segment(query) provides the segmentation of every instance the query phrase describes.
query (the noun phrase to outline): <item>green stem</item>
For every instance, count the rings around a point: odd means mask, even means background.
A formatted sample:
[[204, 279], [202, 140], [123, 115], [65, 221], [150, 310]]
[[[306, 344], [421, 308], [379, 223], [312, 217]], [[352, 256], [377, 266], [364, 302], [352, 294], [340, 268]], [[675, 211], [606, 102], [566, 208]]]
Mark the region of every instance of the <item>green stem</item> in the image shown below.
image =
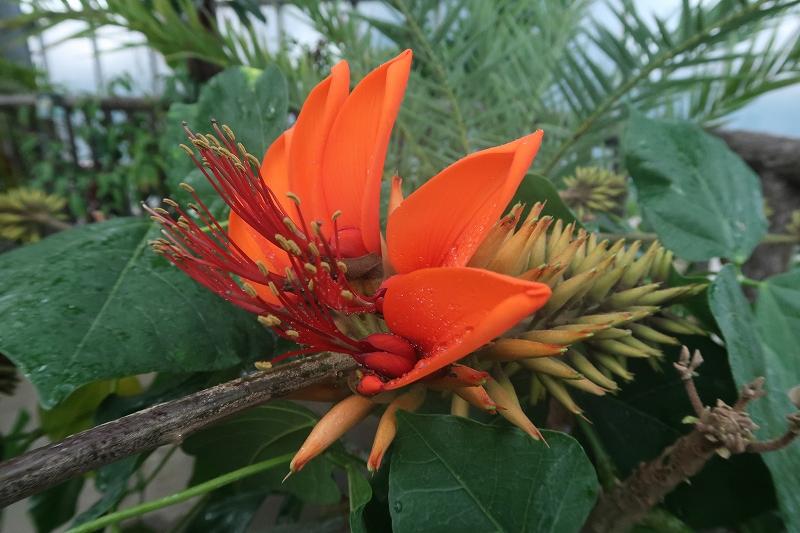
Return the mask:
[[598, 478], [602, 486], [606, 489], [614, 486], [618, 479], [616, 468], [610, 456], [607, 452], [595, 430], [589, 423], [579, 417], [576, 417], [577, 422], [590, 447], [595, 459]]
[[467, 127], [455, 94], [447, 78], [446, 70], [438, 60], [434, 51], [424, 32], [410, 11], [404, 0], [396, 0], [396, 5], [402, 11], [410, 29], [413, 33], [423, 52], [427, 57], [433, 72], [442, 88], [447, 99], [451, 102], [453, 117], [459, 133], [461, 144], [465, 154], [471, 153], [471, 149], [467, 133]]
[[723, 19], [718, 23], [705, 29], [680, 43], [675, 47], [663, 53], [650, 63], [643, 67], [638, 74], [629, 78], [607, 97], [577, 128], [572, 135], [562, 142], [551, 159], [547, 163], [541, 173], [548, 176], [557, 164], [569, 149], [584, 135], [591, 129], [595, 122], [611, 109], [616, 102], [653, 72], [658, 69], [662, 68], [665, 64], [676, 56], [700, 44], [704, 39], [715, 31], [736, 23], [741, 19], [745, 19], [762, 6], [768, 0], [760, 0], [750, 6]]
[[188, 500], [196, 496], [202, 495], [242, 479], [275, 467], [290, 461], [294, 454], [290, 453], [241, 468], [166, 497], [148, 502], [104, 516], [71, 529], [66, 533], [89, 533], [110, 525]]

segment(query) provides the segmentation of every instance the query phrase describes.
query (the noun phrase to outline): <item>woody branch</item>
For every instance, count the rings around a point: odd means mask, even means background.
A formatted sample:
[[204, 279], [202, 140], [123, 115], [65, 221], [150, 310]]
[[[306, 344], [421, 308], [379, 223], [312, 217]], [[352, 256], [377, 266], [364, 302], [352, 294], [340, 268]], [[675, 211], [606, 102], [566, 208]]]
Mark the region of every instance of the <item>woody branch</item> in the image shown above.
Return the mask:
[[748, 403], [765, 395], [763, 388], [764, 378], [760, 377], [744, 387], [734, 405], [730, 406], [719, 400], [713, 408], [703, 404], [694, 383], [695, 370], [704, 362], [698, 350], [692, 356], [685, 346], [675, 367], [681, 377], [697, 420], [692, 431], [677, 440], [652, 461], [640, 464], [630, 476], [610, 490], [602, 494], [584, 526], [584, 533], [603, 533], [627, 531], [642, 519], [657, 504], [678, 485], [698, 473], [715, 453], [724, 457], [742, 453], [762, 453], [778, 450], [790, 444], [800, 433], [800, 412], [788, 415], [789, 426], [785, 434], [777, 438], [766, 441], [756, 441], [752, 432], [758, 428], [746, 411]]
[[354, 358], [340, 354], [324, 353], [266, 371], [262, 371], [197, 392], [188, 396], [160, 404], [73, 435], [61, 441], [33, 450], [0, 464], [0, 508], [37, 493], [72, 478], [131, 455], [153, 449], [166, 444], [179, 442], [188, 435], [204, 428], [223, 418], [278, 397], [284, 396], [315, 383], [336, 379], [356, 367]]

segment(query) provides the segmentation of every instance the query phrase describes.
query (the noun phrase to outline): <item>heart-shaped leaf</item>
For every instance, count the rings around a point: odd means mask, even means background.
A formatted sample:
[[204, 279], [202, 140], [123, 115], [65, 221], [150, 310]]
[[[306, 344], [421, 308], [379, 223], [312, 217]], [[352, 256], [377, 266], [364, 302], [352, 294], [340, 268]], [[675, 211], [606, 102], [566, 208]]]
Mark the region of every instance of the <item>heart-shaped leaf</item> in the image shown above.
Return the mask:
[[422, 415], [399, 412], [399, 434], [394, 444], [390, 468], [389, 497], [394, 530], [401, 533], [419, 531], [421, 526], [429, 532], [478, 531], [579, 531], [597, 496], [598, 484], [594, 469], [579, 444], [569, 436], [551, 431], [543, 432], [549, 447], [515, 428], [490, 426], [460, 417], [440, 415]]

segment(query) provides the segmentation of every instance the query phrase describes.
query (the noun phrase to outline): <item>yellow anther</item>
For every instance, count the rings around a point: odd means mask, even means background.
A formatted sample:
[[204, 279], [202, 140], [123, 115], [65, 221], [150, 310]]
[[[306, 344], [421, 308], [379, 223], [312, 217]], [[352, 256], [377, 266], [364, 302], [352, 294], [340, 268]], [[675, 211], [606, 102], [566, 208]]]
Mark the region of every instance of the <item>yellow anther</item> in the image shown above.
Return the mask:
[[286, 330], [285, 333], [287, 336], [293, 339], [295, 339], [299, 337], [299, 333], [295, 330], [293, 330], [289, 329], [291, 330]]
[[182, 181], [179, 185], [179, 187], [187, 192], [191, 193], [195, 193], [195, 189], [187, 183]]
[[164, 216], [168, 216], [169, 214], [165, 209], [158, 207], [157, 207], [153, 209], [153, 212], [157, 213]]
[[286, 196], [298, 205], [298, 206], [302, 204], [298, 196], [294, 193], [290, 191], [288, 191], [287, 193], [286, 191]]
[[229, 138], [231, 141], [235, 141], [235, 136], [233, 132], [229, 126], [225, 124], [224, 123], [221, 127], [224, 132]]
[[273, 327], [277, 326], [281, 324], [281, 320], [277, 316], [270, 314], [262, 316], [258, 317], [259, 322], [268, 327]]
[[267, 276], [269, 275], [269, 271], [267, 267], [263, 262], [257, 260], [256, 264], [259, 270], [262, 275]]
[[288, 217], [284, 217], [282, 221], [287, 228], [294, 233], [299, 235], [301, 233], [295, 224], [291, 219], [291, 218], [287, 216]]
[[316, 257], [320, 257], [320, 252], [317, 246], [312, 242], [309, 242], [307, 246], [309, 251]]
[[269, 287], [272, 293], [277, 297], [281, 296], [279, 291], [275, 285], [274, 282], [270, 281], [268, 284]]
[[339, 218], [342, 214], [341, 210], [336, 210], [331, 216], [331, 220], [334, 221]]
[[252, 165], [256, 167], [260, 167], [260, 162], [256, 157], [249, 153], [245, 153], [244, 156]]
[[317, 269], [313, 264], [309, 263], [304, 263], [304, 268], [309, 274], [314, 275], [317, 273]]
[[337, 267], [341, 272], [346, 273], [347, 273], [348, 269], [346, 264], [345, 263], [341, 261], [337, 261], [336, 263]]
[[340, 292], [340, 296], [344, 299], [348, 301], [353, 301], [355, 297], [354, 298], [354, 294], [351, 291], [347, 290], [343, 290]]
[[331, 268], [330, 264], [324, 261], [323, 261], [321, 262], [320, 263], [320, 267], [324, 270], [329, 273], [331, 272]]
[[170, 198], [164, 198], [162, 202], [174, 208], [180, 207], [179, 206], [179, 204]]
[[257, 297], [257, 292], [254, 287], [247, 283], [243, 283], [242, 286], [243, 290], [250, 296], [253, 297]]
[[315, 221], [311, 221], [310, 225], [313, 233], [317, 236], [321, 236], [321, 229], [322, 223], [317, 220], [313, 220]]
[[295, 241], [291, 240], [292, 239], [287, 239], [286, 241], [289, 248], [289, 252], [297, 256], [301, 256], [302, 252], [300, 248]]
[[267, 361], [257, 361], [253, 364], [257, 370], [268, 370], [272, 369], [273, 366], [271, 362]]
[[180, 144], [179, 147], [186, 153], [190, 156], [194, 156], [194, 151], [186, 145], [184, 144]]

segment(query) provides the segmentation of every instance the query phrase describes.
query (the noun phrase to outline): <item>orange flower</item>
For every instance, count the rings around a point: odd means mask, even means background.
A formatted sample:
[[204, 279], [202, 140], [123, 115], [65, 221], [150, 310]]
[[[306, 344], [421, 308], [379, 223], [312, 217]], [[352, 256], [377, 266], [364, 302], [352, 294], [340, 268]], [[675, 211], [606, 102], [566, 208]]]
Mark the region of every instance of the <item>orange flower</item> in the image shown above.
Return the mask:
[[[407, 51], [369, 73], [348, 95], [349, 71], [345, 61], [334, 66], [330, 76], [311, 91], [294, 126], [282, 134], [268, 149], [262, 163], [237, 144], [230, 129], [214, 124], [215, 136], [186, 132], [196, 151], [184, 147], [231, 209], [228, 232], [216, 221], [191, 187], [183, 186], [194, 198], [191, 217], [173, 200], [164, 201], [179, 212], [176, 220], [164, 209], [151, 210], [152, 216], [164, 226], [166, 238], [157, 240], [153, 247], [199, 282], [240, 307], [259, 315], [262, 323], [302, 346], [286, 356], [328, 351], [350, 354], [362, 367], [354, 388], [365, 397], [422, 381], [434, 388], [449, 388], [491, 411], [497, 406], [481, 386], [487, 374], [458, 365], [450, 366], [510, 329], [547, 303], [551, 291], [547, 285], [466, 266], [513, 196], [541, 144], [541, 131], [501, 146], [471, 154], [443, 170], [404, 200], [398, 177], [393, 180], [380, 288], [371, 291], [354, 267], [366, 262], [380, 268], [379, 190], [389, 138], [403, 96], [411, 64], [411, 51]], [[353, 400], [359, 409], [337, 408], [335, 428], [322, 427], [292, 464], [294, 471], [370, 410], [367, 403]], [[375, 453], [377, 465], [393, 434], [391, 416]]]

